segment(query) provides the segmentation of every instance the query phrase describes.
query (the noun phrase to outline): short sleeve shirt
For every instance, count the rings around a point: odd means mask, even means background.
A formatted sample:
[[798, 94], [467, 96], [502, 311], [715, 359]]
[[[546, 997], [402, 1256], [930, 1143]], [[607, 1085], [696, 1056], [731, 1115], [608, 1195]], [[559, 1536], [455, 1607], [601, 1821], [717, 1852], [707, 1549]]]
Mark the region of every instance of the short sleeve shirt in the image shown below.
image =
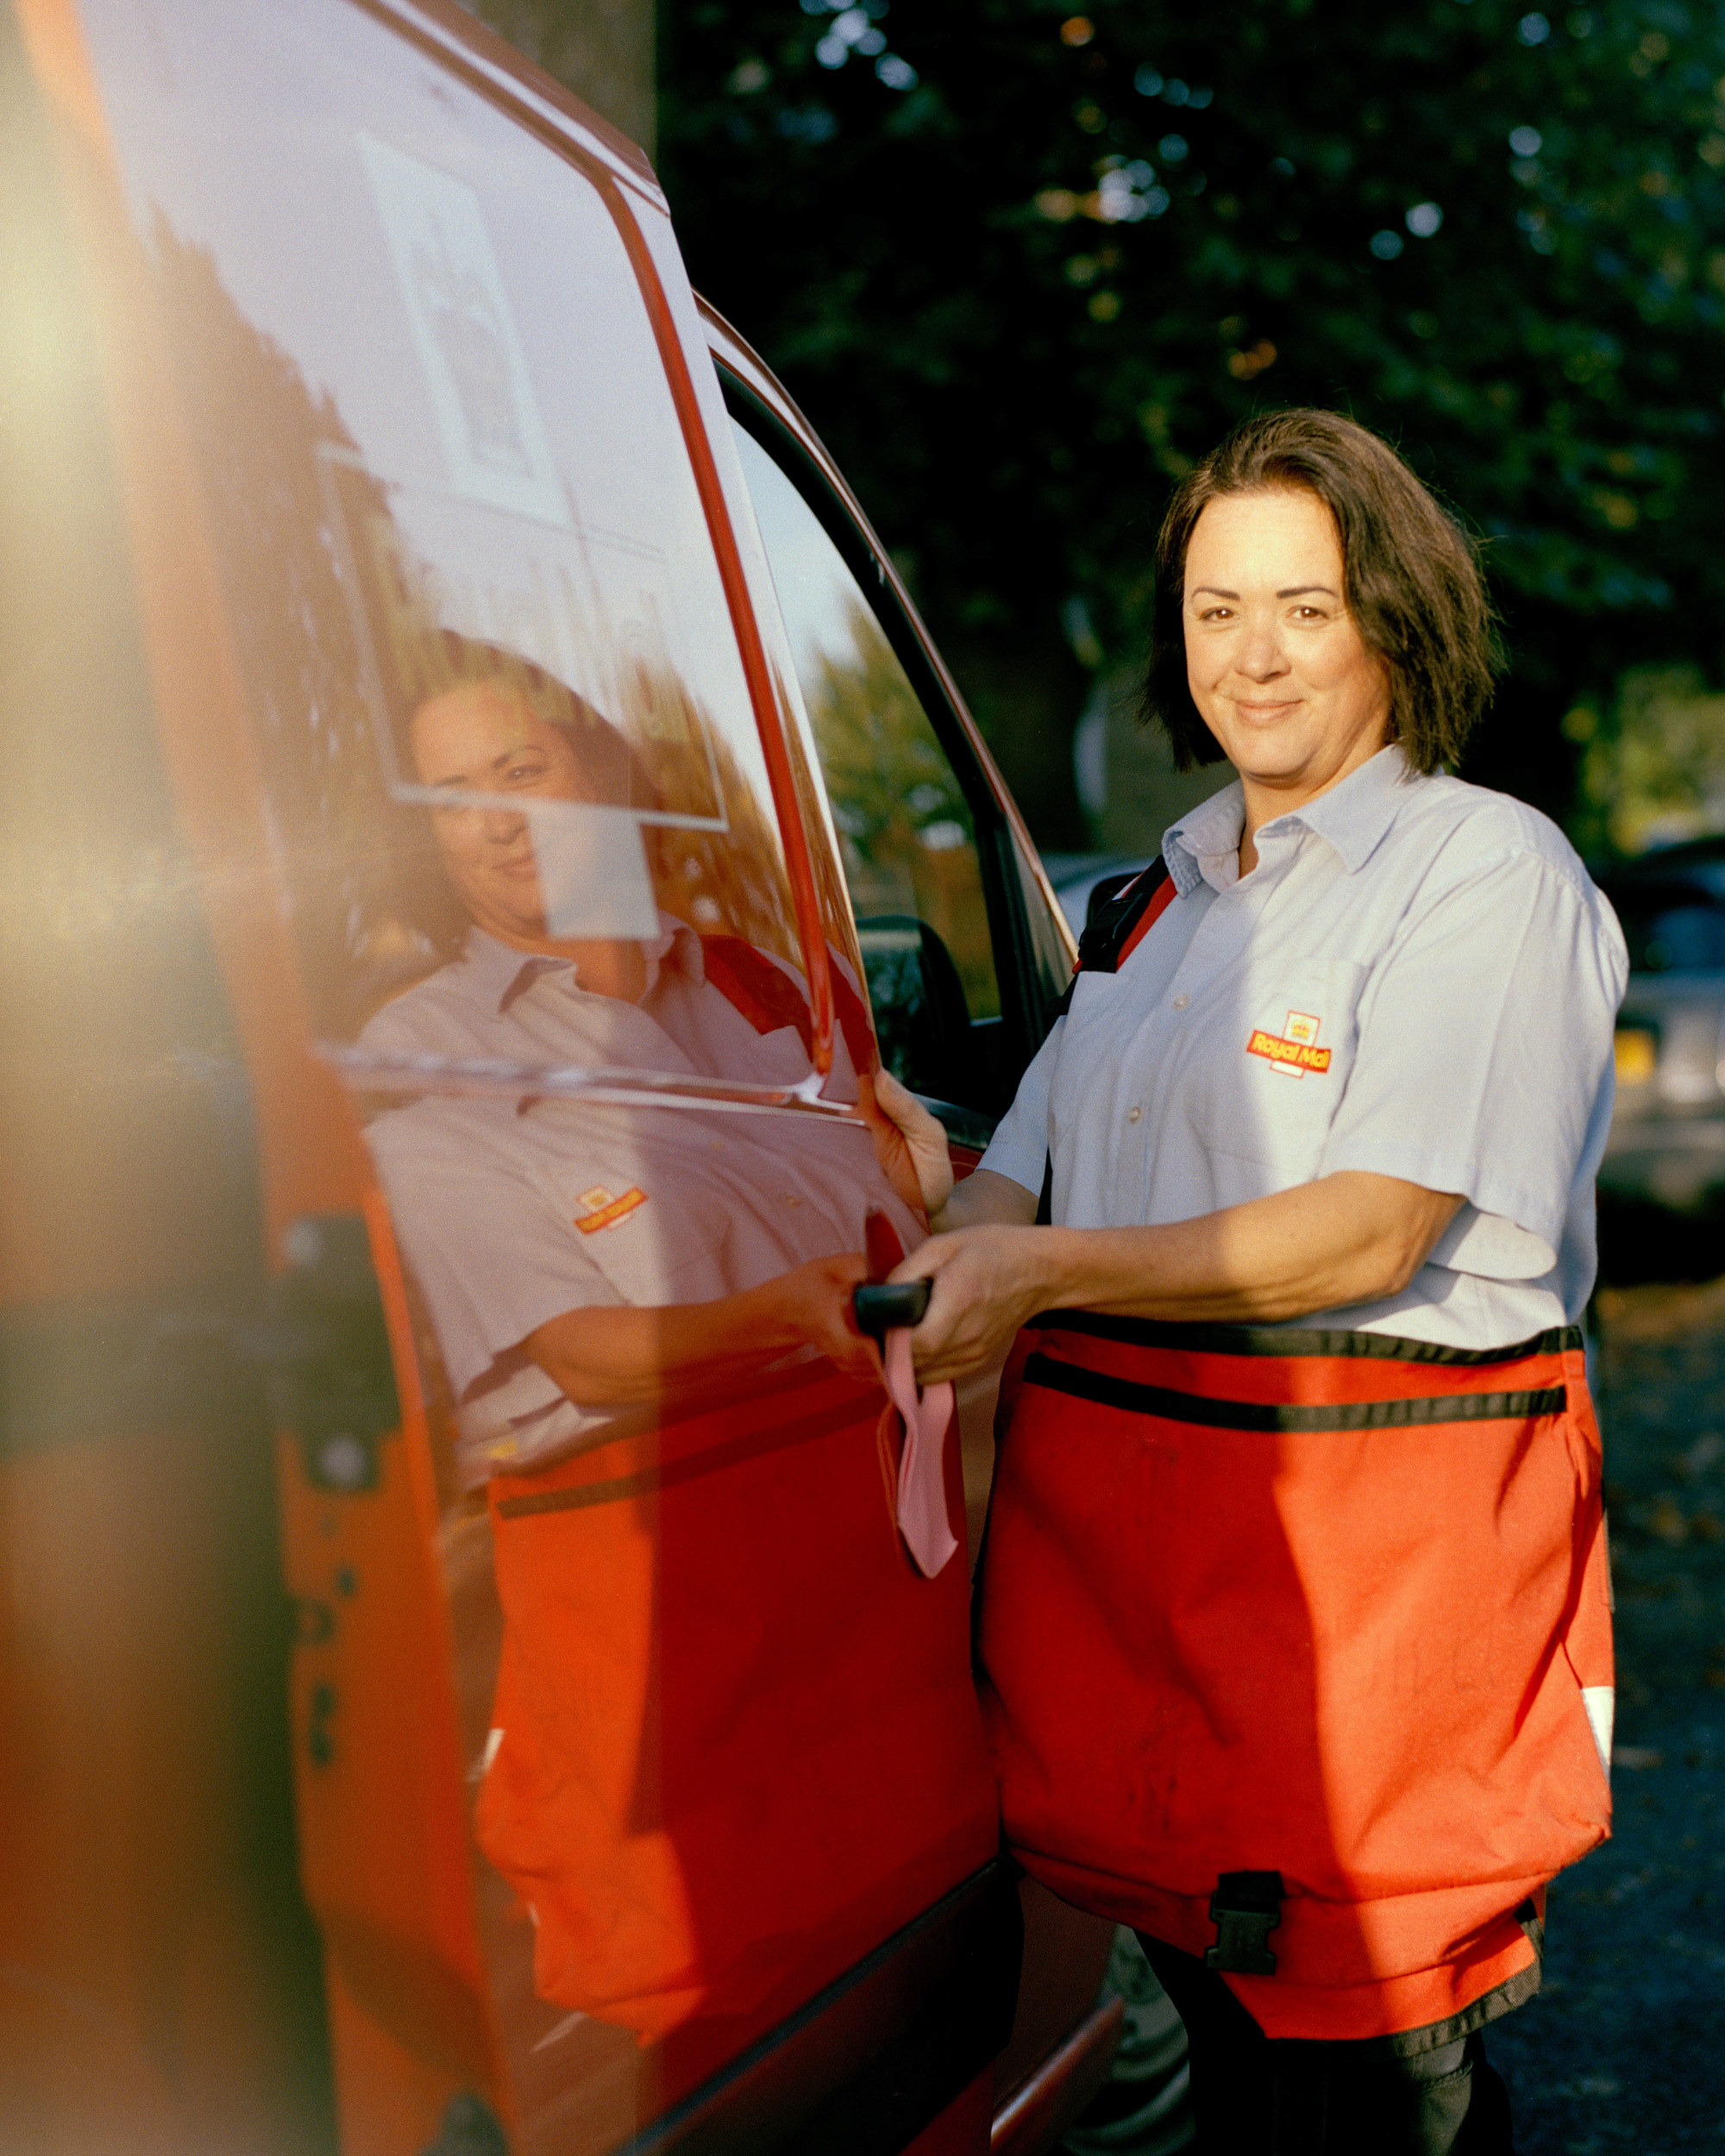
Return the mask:
[[1442, 775], [1421, 776], [1391, 745], [1313, 802], [1260, 828], [1254, 872], [1238, 876], [1245, 802], [1236, 782], [1166, 833], [1163, 850], [1177, 895], [1116, 974], [1081, 973], [1070, 1007], [1031, 1066], [982, 1164], [1033, 1191], [1051, 1157], [1055, 1221], [1094, 1227], [1174, 1223], [1345, 1170], [1366, 1170], [1462, 1194], [1465, 1203], [1424, 1266], [1400, 1296], [1322, 1313], [1321, 1322], [1469, 1348], [1502, 1346], [1580, 1317], [1595, 1276], [1593, 1181], [1611, 1119], [1613, 1023], [1627, 979], [1627, 951], [1615, 915], [1557, 828], [1527, 805]]

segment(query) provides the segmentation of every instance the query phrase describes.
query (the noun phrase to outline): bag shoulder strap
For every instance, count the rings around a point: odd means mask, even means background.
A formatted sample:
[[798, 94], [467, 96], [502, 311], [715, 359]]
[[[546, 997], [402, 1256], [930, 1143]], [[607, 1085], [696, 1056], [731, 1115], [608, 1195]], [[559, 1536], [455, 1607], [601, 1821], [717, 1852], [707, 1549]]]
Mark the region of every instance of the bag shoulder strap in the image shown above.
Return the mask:
[[[1080, 938], [1078, 957], [1073, 977], [1055, 1008], [1056, 1018], [1067, 1014], [1077, 975], [1085, 972], [1115, 973], [1176, 894], [1165, 861], [1159, 856], [1148, 867], [1094, 904]], [[1036, 1225], [1051, 1224], [1052, 1168], [1051, 1153], [1045, 1157], [1044, 1173], [1036, 1214]]]
[[[1074, 980], [1082, 972], [1115, 972], [1176, 893], [1166, 863], [1159, 856], [1151, 864], [1094, 905], [1081, 936]], [[1073, 986], [1070, 982], [1055, 1011], [1055, 1016], [1064, 1015], [1070, 1007]]]
[[[806, 1054], [813, 1055], [812, 1018], [806, 1000], [797, 982], [766, 954], [742, 938], [723, 934], [700, 936], [706, 977], [762, 1035], [787, 1026], [796, 1030]], [[855, 1070], [872, 1069], [875, 1060], [869, 1012], [843, 964], [834, 955], [829, 968], [837, 1020]]]

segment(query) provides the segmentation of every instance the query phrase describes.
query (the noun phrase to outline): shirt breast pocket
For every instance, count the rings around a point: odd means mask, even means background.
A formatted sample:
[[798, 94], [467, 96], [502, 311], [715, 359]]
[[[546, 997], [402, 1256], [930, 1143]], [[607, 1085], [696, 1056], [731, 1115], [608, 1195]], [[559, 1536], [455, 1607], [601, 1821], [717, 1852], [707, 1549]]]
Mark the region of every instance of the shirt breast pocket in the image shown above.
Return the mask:
[[1199, 1127], [1208, 1150], [1258, 1163], [1270, 1170], [1273, 1187], [1286, 1188], [1314, 1177], [1351, 1071], [1357, 1042], [1357, 1008], [1366, 969], [1356, 962], [1337, 960], [1298, 966], [1247, 967], [1231, 993], [1221, 997], [1205, 1033]]

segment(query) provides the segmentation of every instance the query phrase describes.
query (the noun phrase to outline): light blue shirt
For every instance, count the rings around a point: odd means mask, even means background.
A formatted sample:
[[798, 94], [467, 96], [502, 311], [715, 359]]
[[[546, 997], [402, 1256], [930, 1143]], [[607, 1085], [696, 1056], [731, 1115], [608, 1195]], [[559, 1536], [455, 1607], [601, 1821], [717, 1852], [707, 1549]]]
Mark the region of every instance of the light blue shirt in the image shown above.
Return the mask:
[[982, 1165], [1035, 1191], [1051, 1154], [1055, 1222], [1093, 1227], [1168, 1224], [1276, 1193], [1340, 1170], [1366, 1170], [1462, 1194], [1466, 1201], [1409, 1287], [1399, 1296], [1298, 1319], [1474, 1348], [1500, 1347], [1580, 1317], [1596, 1275], [1593, 1180], [1611, 1119], [1614, 1021], [1628, 975], [1627, 951], [1615, 915], [1555, 825], [1521, 802], [1442, 776], [1420, 776], [1392, 745], [1307, 805], [1261, 827], [1254, 872], [1237, 873], [1245, 802], [1235, 782], [1167, 832], [1162, 849], [1178, 894], [1117, 974], [1081, 973], [1070, 1008], [1031, 1065]]

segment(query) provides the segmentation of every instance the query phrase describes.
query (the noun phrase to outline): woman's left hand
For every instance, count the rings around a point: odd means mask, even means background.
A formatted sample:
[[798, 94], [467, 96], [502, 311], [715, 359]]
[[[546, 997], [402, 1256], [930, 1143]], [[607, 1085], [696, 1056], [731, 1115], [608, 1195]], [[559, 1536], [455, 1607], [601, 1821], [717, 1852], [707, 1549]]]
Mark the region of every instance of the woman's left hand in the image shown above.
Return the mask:
[[873, 1073], [858, 1073], [858, 1110], [871, 1132], [881, 1164], [898, 1194], [931, 1221], [939, 1213], [951, 1194], [954, 1180], [946, 1133], [941, 1124], [883, 1067]]
[[934, 1285], [927, 1313], [911, 1335], [917, 1377], [923, 1384], [962, 1378], [994, 1368], [1002, 1361], [1019, 1326], [1051, 1303], [1051, 1231], [1044, 1227], [987, 1225], [933, 1236], [895, 1269], [890, 1277], [894, 1282], [929, 1277]]

